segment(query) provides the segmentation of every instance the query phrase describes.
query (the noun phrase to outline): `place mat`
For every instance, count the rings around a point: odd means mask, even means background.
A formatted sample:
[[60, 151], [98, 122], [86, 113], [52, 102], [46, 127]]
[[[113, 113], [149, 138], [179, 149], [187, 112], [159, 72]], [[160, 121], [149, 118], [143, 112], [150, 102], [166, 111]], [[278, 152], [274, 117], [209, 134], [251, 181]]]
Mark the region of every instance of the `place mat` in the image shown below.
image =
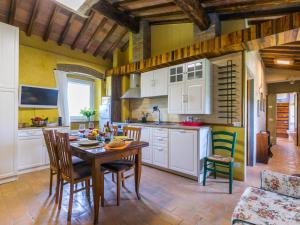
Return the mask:
[[104, 145], [101, 143], [97, 144], [99, 145], [89, 146], [82, 146], [77, 143], [71, 143], [71, 145], [82, 150], [87, 150], [91, 149], [102, 148]]
[[126, 148], [130, 145], [132, 141], [125, 141], [125, 145], [118, 147], [109, 147], [108, 144], [103, 147], [107, 150], [122, 150]]

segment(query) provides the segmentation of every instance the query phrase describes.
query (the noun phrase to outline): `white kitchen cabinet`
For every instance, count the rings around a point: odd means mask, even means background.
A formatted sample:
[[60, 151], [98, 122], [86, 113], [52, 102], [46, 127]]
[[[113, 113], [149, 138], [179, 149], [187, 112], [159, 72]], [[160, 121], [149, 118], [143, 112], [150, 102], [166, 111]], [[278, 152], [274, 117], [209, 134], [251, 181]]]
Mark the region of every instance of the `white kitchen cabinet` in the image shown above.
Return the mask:
[[141, 141], [148, 142], [149, 144], [149, 146], [142, 149], [142, 161], [147, 163], [151, 163], [153, 162], [152, 155], [152, 135], [151, 128], [149, 127], [141, 127]]
[[150, 97], [152, 93], [153, 85], [154, 87], [153, 78], [153, 71], [149, 71], [149, 72], [142, 73], [141, 76], [141, 97]]
[[17, 88], [18, 78], [18, 58], [19, 40], [19, 36], [18, 28], [2, 23], [0, 23], [0, 66], [1, 70], [0, 81], [0, 87], [4, 88], [15, 89]]
[[168, 69], [166, 68], [156, 70], [147, 72], [141, 74], [141, 97], [150, 97], [163, 96], [168, 94], [168, 89], [167, 91], [168, 83]]
[[45, 164], [45, 151], [43, 147], [43, 140], [41, 136], [33, 136], [31, 137], [19, 138], [18, 145], [18, 171], [23, 170], [41, 166]]
[[212, 86], [210, 71], [210, 64], [207, 59], [203, 59], [183, 64], [169, 67], [169, 75], [168, 98], [168, 113], [173, 114], [211, 114], [211, 84]]
[[198, 144], [197, 131], [170, 129], [169, 132], [169, 168], [175, 171], [190, 175], [197, 176], [197, 156]]
[[184, 112], [184, 106], [183, 102], [185, 101], [184, 97], [184, 87], [181, 83], [177, 84], [178, 83], [170, 85], [169, 84], [168, 91], [168, 113], [173, 114], [180, 114]]
[[164, 128], [152, 128], [152, 142], [153, 160], [153, 164], [164, 168], [168, 168], [168, 156], [169, 152], [168, 145], [168, 129]]
[[1, 70], [0, 79], [0, 146], [0, 183], [3, 183], [16, 180], [17, 176], [16, 167], [16, 158], [18, 115], [18, 88], [19, 44], [19, 32], [18, 28], [2, 23], [0, 23], [0, 66]]
[[[17, 93], [13, 91], [9, 90], [5, 90], [0, 88], [0, 100], [1, 104], [0, 113], [0, 168], [0, 183], [5, 182], [6, 178], [12, 177], [16, 175], [15, 163], [15, 159], [16, 153], [15, 155], [16, 145], [16, 134], [17, 130], [16, 121], [17, 114], [16, 111], [16, 105]], [[9, 181], [10, 179], [6, 180]]]
[[196, 114], [203, 113], [204, 111], [205, 105], [204, 107], [205, 98], [205, 94], [198, 94], [200, 93], [204, 93], [205, 91], [205, 85], [203, 81], [194, 82], [188, 81], [187, 80], [186, 87], [186, 95], [184, 96], [185, 98], [184, 105], [186, 108], [186, 113], [191, 114]]
[[[49, 163], [49, 158], [47, 149], [42, 131], [42, 129], [24, 129], [18, 131], [18, 146], [17, 151], [18, 155], [17, 160], [17, 168], [19, 173], [23, 173], [30, 172], [36, 170], [40, 170], [48, 167]], [[47, 128], [50, 129], [56, 129], [61, 132], [68, 132], [70, 128], [66, 127], [60, 127], [56, 128]]]

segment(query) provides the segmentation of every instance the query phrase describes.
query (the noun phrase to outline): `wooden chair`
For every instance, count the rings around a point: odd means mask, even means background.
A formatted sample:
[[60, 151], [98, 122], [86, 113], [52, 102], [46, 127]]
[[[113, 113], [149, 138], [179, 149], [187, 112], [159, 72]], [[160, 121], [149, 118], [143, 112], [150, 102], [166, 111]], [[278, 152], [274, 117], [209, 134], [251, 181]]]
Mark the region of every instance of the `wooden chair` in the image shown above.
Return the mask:
[[218, 173], [222, 174], [229, 175], [229, 193], [232, 194], [233, 173], [234, 157], [236, 141], [237, 136], [236, 132], [233, 133], [225, 131], [217, 131], [212, 133], [212, 151], [213, 155], [211, 156], [205, 157], [204, 162], [204, 168], [203, 187], [206, 183], [206, 179], [207, 171], [211, 171], [214, 173], [214, 177], [216, 180], [216, 174]]
[[[118, 174], [117, 175], [117, 204], [119, 207], [120, 203], [120, 189], [121, 183], [122, 181], [122, 186], [125, 187], [125, 180], [130, 177], [134, 175], [134, 173], [124, 176], [124, 173], [132, 169], [134, 169], [135, 163], [135, 159], [134, 155], [125, 158], [108, 163], [102, 164], [102, 167], [110, 172], [112, 172], [112, 179], [114, 182], [114, 173]], [[140, 141], [141, 132], [141, 128], [131, 127], [123, 127], [123, 135], [128, 137], [134, 139], [134, 141]]]
[[[52, 191], [53, 175], [57, 175], [55, 198], [56, 205], [58, 202], [59, 194], [60, 176], [61, 178], [60, 170], [58, 154], [57, 150], [56, 141], [55, 135], [57, 131], [52, 129], [43, 129], [44, 140], [45, 140], [46, 145], [50, 163], [50, 177], [49, 192], [49, 196], [52, 195]], [[72, 156], [72, 163], [73, 165], [80, 164], [86, 164], [87, 162], [75, 156]]]
[[[68, 221], [72, 220], [71, 219], [73, 202], [73, 197], [74, 193], [85, 190], [88, 197], [90, 196], [90, 183], [89, 183], [91, 176], [91, 169], [90, 165], [86, 164], [81, 164], [81, 163], [73, 165], [72, 161], [72, 157], [70, 145], [69, 140], [69, 133], [64, 133], [56, 132], [56, 138], [58, 157], [60, 164], [61, 180], [60, 185], [60, 189], [59, 210], [61, 206], [63, 194], [63, 188], [64, 184], [69, 183], [70, 185], [70, 195], [69, 200], [68, 217]], [[80, 189], [74, 190], [74, 186], [80, 182], [85, 182], [85, 187]]]
[[59, 190], [60, 174], [59, 161], [57, 153], [56, 145], [55, 140], [54, 130], [49, 130], [43, 129], [43, 134], [45, 141], [48, 153], [50, 164], [50, 181], [49, 192], [49, 196], [52, 195], [52, 188], [53, 176], [56, 175], [57, 175], [57, 179], [55, 197], [55, 201], [57, 205], [58, 201], [59, 195]]
[[112, 127], [113, 131], [113, 135], [116, 136], [118, 136], [118, 126], [117, 125], [113, 125]]

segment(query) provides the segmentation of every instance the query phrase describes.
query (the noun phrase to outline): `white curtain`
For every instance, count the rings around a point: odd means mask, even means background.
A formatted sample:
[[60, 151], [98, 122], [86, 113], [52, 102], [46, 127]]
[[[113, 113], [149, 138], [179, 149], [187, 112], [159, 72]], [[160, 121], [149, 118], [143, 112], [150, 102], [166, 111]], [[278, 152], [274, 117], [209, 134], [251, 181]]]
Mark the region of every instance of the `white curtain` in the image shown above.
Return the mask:
[[54, 70], [55, 77], [58, 90], [59, 90], [58, 101], [58, 106], [59, 116], [63, 117], [62, 118], [62, 121], [64, 126], [70, 126], [70, 120], [68, 104], [68, 84], [67, 73], [63, 71], [58, 70]]

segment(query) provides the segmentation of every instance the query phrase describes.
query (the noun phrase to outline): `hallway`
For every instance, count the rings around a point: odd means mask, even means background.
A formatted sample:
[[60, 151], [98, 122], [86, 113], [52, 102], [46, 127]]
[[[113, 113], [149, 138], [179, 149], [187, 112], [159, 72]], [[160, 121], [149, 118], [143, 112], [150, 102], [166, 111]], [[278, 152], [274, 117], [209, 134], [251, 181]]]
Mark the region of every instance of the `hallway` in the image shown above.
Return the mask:
[[293, 142], [288, 141], [288, 139], [282, 138], [278, 138], [277, 142], [278, 143], [271, 148], [274, 157], [270, 158], [270, 159], [268, 164], [257, 163], [255, 167], [247, 167], [247, 178], [246, 182], [248, 185], [255, 186], [260, 185], [260, 177], [259, 175], [262, 170], [266, 169], [271, 170], [277, 172], [288, 174], [300, 174], [300, 147], [295, 146]]

